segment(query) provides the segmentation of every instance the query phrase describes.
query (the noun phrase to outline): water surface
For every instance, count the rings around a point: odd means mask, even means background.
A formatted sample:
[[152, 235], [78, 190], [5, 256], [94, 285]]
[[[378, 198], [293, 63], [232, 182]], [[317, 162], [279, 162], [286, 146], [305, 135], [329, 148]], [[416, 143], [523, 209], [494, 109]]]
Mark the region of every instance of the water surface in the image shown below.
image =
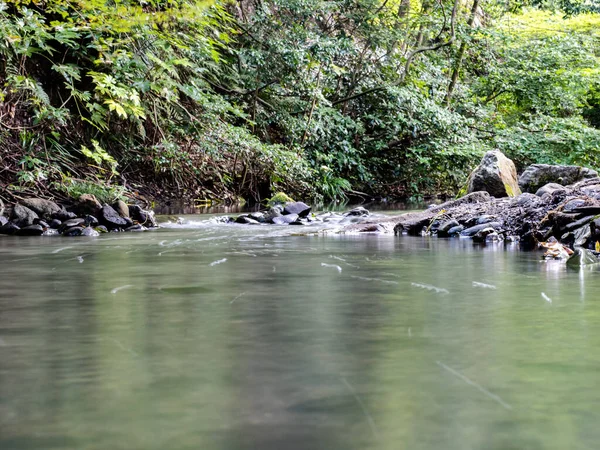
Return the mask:
[[280, 449], [595, 449], [600, 438], [600, 314], [598, 273], [567, 270], [561, 263], [540, 263], [540, 253], [527, 253], [502, 245], [475, 246], [471, 241], [370, 235], [299, 235], [301, 227], [233, 226], [196, 224], [194, 228], [174, 227], [143, 234], [109, 234], [96, 239], [0, 237], [0, 449], [201, 449], [205, 450]]

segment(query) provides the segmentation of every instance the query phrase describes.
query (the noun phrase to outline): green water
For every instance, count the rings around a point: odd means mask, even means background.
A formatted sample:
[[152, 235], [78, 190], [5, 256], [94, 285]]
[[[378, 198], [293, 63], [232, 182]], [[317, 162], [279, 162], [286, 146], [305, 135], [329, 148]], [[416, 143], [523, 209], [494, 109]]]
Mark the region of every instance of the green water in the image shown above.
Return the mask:
[[110, 235], [97, 238], [21, 238], [0, 236], [0, 449], [200, 449], [204, 450], [373, 449], [597, 449], [600, 438], [600, 277], [595, 271], [569, 271], [560, 263], [540, 263], [540, 253], [527, 253], [502, 245], [475, 246], [470, 241], [367, 235], [290, 236], [291, 228], [194, 224], [192, 229], [172, 228], [150, 233]]

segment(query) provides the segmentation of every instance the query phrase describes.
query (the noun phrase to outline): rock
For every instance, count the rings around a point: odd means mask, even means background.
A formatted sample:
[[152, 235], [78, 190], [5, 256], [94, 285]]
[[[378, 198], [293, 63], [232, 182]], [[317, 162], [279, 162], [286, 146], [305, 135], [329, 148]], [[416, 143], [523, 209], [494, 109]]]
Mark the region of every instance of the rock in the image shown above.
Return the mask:
[[595, 264], [599, 262], [598, 258], [589, 250], [581, 248], [576, 248], [574, 252], [567, 261], [567, 266], [573, 268], [577, 268], [588, 265]]
[[67, 211], [63, 209], [63, 210], [60, 211], [54, 214], [52, 218], [57, 219], [63, 222], [72, 219], [77, 218], [77, 216], [75, 213]]
[[573, 231], [574, 238], [573, 247], [581, 247], [585, 246], [591, 238], [591, 229], [590, 225], [586, 225]]
[[86, 227], [81, 230], [81, 235], [84, 236], [92, 237], [96, 237], [100, 235], [100, 233], [91, 227], [89, 226]]
[[535, 195], [538, 197], [543, 197], [544, 194], [552, 194], [555, 192], [560, 191], [564, 191], [564, 187], [562, 185], [555, 183], [548, 183], [536, 190]]
[[88, 215], [88, 214], [96, 216], [102, 207], [102, 206], [95, 196], [92, 194], [82, 194], [78, 199], [76, 207], [77, 212], [82, 216]]
[[99, 225], [99, 222], [97, 218], [91, 215], [87, 215], [84, 220], [85, 225], [88, 226], [95, 227]]
[[449, 229], [448, 232], [447, 231], [449, 237], [452, 237], [459, 236], [461, 233], [465, 228], [463, 225], [458, 225]]
[[60, 233], [61, 232], [70, 228], [75, 227], [81, 227], [85, 224], [85, 219], [79, 218], [74, 218], [76, 219], [71, 219], [64, 222], [63, 222], [59, 228]]
[[515, 198], [514, 200], [518, 206], [531, 208], [536, 206], [539, 205], [540, 201], [539, 197], [534, 194], [530, 193], [522, 193], [522, 194]]
[[248, 217], [260, 223], [264, 223], [266, 221], [264, 213], [260, 212], [255, 212], [248, 214]]
[[62, 224], [62, 222], [61, 221], [57, 219], [50, 220], [49, 227], [53, 229], [58, 229]]
[[4, 203], [1, 198], [0, 201], [0, 216], [3, 216], [5, 209]]
[[274, 224], [281, 225], [285, 225], [290, 224], [297, 221], [299, 217], [297, 214], [288, 214], [290, 215], [285, 215], [277, 217], [272, 218]]
[[578, 220], [576, 220], [564, 226], [561, 231], [562, 231], [566, 232], [573, 231], [588, 224], [593, 220], [594, 220], [594, 216], [588, 216], [582, 218]]
[[115, 210], [121, 217], [128, 218], [130, 217], [129, 208], [126, 203], [119, 199], [112, 205]]
[[4, 226], [8, 221], [9, 220], [5, 217], [0, 215], [0, 227]]
[[242, 224], [256, 224], [259, 222], [255, 220], [250, 218], [247, 214], [244, 214], [239, 216], [235, 219], [236, 224], [237, 223]]
[[515, 197], [521, 194], [521, 190], [519, 188], [516, 169], [514, 163], [498, 150], [486, 152], [479, 166], [469, 176], [467, 192], [471, 193], [479, 191], [484, 191], [495, 197]]
[[490, 227], [486, 227], [476, 232], [473, 236], [473, 241], [476, 242], [485, 242], [488, 235], [489, 235], [496, 232], [494, 228]]
[[578, 166], [550, 165], [546, 164], [535, 164], [526, 168], [519, 178], [519, 186], [523, 192], [535, 192], [541, 187], [550, 183], [555, 183], [564, 186], [570, 185], [585, 179], [595, 178], [599, 176], [596, 171], [586, 168]]
[[365, 217], [370, 215], [370, 213], [368, 210], [361, 206], [362, 207], [357, 207], [349, 211], [344, 214], [346, 216], [354, 216]]
[[477, 225], [476, 225], [472, 227], [465, 229], [460, 233], [463, 236], [473, 236], [475, 235], [482, 230], [491, 229], [494, 231], [501, 226], [501, 223], [497, 222], [491, 222], [483, 224]]
[[[564, 212], [569, 213], [567, 212], [572, 212], [578, 208], [581, 207], [585, 206], [586, 201], [585, 200], [576, 198], [568, 201], [563, 205], [562, 210]], [[600, 207], [596, 207], [599, 211], [600, 211]]]
[[21, 229], [17, 230], [15, 234], [21, 236], [39, 236], [43, 234], [44, 230], [41, 225], [33, 225], [29, 226], [23, 227]]
[[591, 206], [580, 206], [572, 209], [572, 213], [582, 214], [589, 215], [596, 215], [600, 214], [600, 206], [595, 206], [589, 205]]
[[283, 207], [279, 206], [281, 205], [277, 205], [275, 206], [270, 208], [269, 211], [264, 214], [265, 221], [268, 223], [273, 223], [273, 218], [278, 217], [282, 216], [283, 211]]
[[449, 230], [458, 226], [459, 226], [459, 222], [454, 219], [450, 219], [450, 220], [443, 221], [438, 228], [437, 233], [438, 237], [449, 237]]
[[26, 207], [22, 205], [17, 203], [14, 207], [11, 214], [11, 221], [21, 228], [26, 227], [33, 225], [35, 220], [40, 217], [33, 211]]
[[100, 226], [95, 227], [95, 230], [99, 232], [100, 233], [108, 233], [108, 229], [104, 226], [102, 225], [98, 225]]
[[50, 219], [55, 214], [63, 210], [61, 207], [52, 201], [38, 198], [30, 198], [22, 201], [21, 200], [21, 204], [33, 211], [40, 217]]
[[495, 231], [493, 231], [493, 232], [486, 235], [485, 240], [487, 242], [495, 242], [502, 241], [503, 239], [503, 237]]
[[71, 237], [76, 236], [81, 236], [84, 228], [77, 226], [69, 228], [62, 232], [62, 235], [65, 236]]
[[135, 222], [137, 222], [149, 228], [153, 228], [158, 226], [154, 216], [153, 212], [144, 210], [138, 205], [129, 205], [129, 217]]
[[6, 224], [1, 227], [0, 228], [0, 234], [11, 235], [15, 234], [15, 233], [21, 228], [12, 222], [7, 222]]
[[38, 222], [37, 220], [37, 225], [39, 225], [43, 228], [45, 229], [49, 228], [49, 227], [48, 223], [44, 222], [46, 221], [40, 220]]
[[497, 218], [496, 216], [490, 215], [483, 215], [478, 217], [476, 223], [479, 224], [484, 224], [495, 221]]
[[125, 229], [124, 231], [129, 232], [140, 232], [148, 230], [143, 225], [139, 224], [135, 224]]
[[286, 204], [283, 210], [283, 215], [297, 215], [300, 217], [305, 217], [311, 212], [311, 207], [302, 202], [293, 202]]
[[101, 207], [99, 216], [99, 220], [101, 224], [105, 225], [109, 230], [112, 230], [127, 226], [128, 224], [125, 218], [121, 217], [110, 205], [106, 204]]

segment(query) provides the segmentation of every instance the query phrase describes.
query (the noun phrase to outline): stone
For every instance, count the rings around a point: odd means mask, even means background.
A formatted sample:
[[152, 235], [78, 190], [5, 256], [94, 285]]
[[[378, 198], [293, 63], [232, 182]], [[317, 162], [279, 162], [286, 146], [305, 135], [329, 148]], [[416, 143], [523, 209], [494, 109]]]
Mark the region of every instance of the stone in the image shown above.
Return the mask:
[[0, 216], [3, 216], [5, 209], [4, 203], [2, 199], [0, 199]]
[[497, 218], [496, 216], [490, 215], [483, 215], [478, 217], [476, 223], [479, 224], [484, 224], [495, 221]]
[[49, 227], [53, 229], [58, 229], [62, 224], [62, 222], [61, 221], [57, 219], [50, 220]]
[[45, 229], [50, 227], [49, 226], [48, 223], [42, 220], [40, 220], [36, 223], [39, 225], [43, 228]]
[[75, 236], [80, 236], [83, 232], [84, 227], [75, 226], [77, 227], [73, 227], [69, 228], [62, 232], [62, 235], [70, 237]]
[[104, 226], [102, 225], [98, 225], [100, 226], [95, 227], [95, 230], [99, 232], [100, 233], [108, 233], [108, 229]]
[[242, 214], [235, 219], [235, 223], [242, 224], [250, 224], [259, 223], [253, 219], [249, 218], [250, 217], [246, 214]]
[[97, 218], [91, 215], [87, 215], [84, 219], [84, 222], [86, 226], [88, 226], [95, 227], [99, 225], [99, 222]]
[[573, 231], [574, 238], [573, 247], [581, 247], [585, 246], [591, 238], [592, 234], [591, 233], [591, 228], [589, 224], [588, 224]]
[[148, 230], [143, 225], [139, 224], [135, 224], [125, 229], [124, 231], [129, 232], [140, 232]]
[[548, 183], [536, 190], [535, 195], [538, 197], [543, 197], [545, 193], [546, 194], [552, 194], [559, 191], [564, 191], [564, 187], [562, 185], [555, 183]]
[[144, 210], [138, 205], [129, 205], [129, 216], [133, 221], [141, 224], [149, 228], [154, 228], [158, 226], [154, 216], [154, 212]]
[[103, 207], [93, 194], [82, 194], [78, 199], [76, 207], [75, 207], [78, 213], [83, 216], [90, 214], [96, 216], [101, 208]]
[[24, 206], [18, 203], [14, 207], [11, 214], [11, 221], [21, 228], [26, 227], [33, 225], [35, 220], [40, 218], [35, 212]]
[[63, 209], [63, 210], [60, 211], [54, 214], [52, 218], [57, 219], [63, 222], [72, 219], [77, 218], [77, 215], [74, 213]]
[[112, 205], [115, 210], [121, 217], [128, 218], [130, 217], [129, 208], [125, 202], [119, 199]]
[[573, 268], [577, 268], [593, 264], [597, 264], [599, 262], [598, 258], [594, 253], [589, 250], [581, 248], [575, 248], [573, 255], [571, 255], [567, 261], [567, 266]]
[[248, 217], [260, 223], [264, 223], [266, 221], [265, 216], [262, 212], [255, 212], [248, 214]]
[[579, 166], [554, 165], [542, 164], [535, 164], [526, 168], [519, 178], [519, 186], [523, 192], [535, 192], [541, 187], [550, 183], [554, 183], [565, 186], [584, 180], [598, 177], [598, 173], [593, 170]]
[[346, 216], [354, 216], [365, 217], [370, 215], [370, 212], [365, 208], [361, 206], [353, 209], [349, 211], [344, 214]]
[[488, 235], [489, 235], [496, 232], [494, 228], [490, 227], [488, 227], [480, 230], [476, 232], [473, 236], [473, 241], [476, 242], [485, 242]]
[[445, 221], [441, 223], [437, 230], [437, 233], [438, 237], [449, 237], [449, 230], [458, 226], [459, 226], [459, 222], [454, 219], [450, 219]]
[[[576, 198], [574, 199], [569, 200], [562, 206], [562, 211], [568, 213], [568, 212], [572, 212], [578, 208], [584, 206], [585, 206], [586, 201], [582, 199]], [[600, 210], [600, 207], [597, 208]]]
[[491, 222], [487, 223], [473, 226], [463, 230], [460, 234], [463, 236], [473, 236], [477, 234], [478, 232], [489, 228], [493, 231], [494, 231], [501, 226], [501, 223], [497, 222]]
[[124, 227], [128, 225], [128, 223], [125, 218], [121, 217], [110, 205], [104, 204], [101, 208], [98, 218], [101, 224], [105, 225], [109, 230], [112, 230]]
[[4, 226], [8, 221], [9, 220], [5, 217], [0, 215], [0, 227]]
[[273, 223], [279, 225], [287, 225], [298, 220], [299, 216], [296, 214], [287, 214], [289, 215], [285, 215], [273, 218]]
[[73, 227], [81, 227], [85, 224], [85, 219], [79, 218], [74, 218], [76, 219], [71, 219], [64, 222], [63, 222], [59, 228], [59, 231], [63, 231]]
[[273, 218], [282, 216], [283, 209], [284, 208], [279, 205], [278, 205], [271, 207], [264, 215], [265, 221], [268, 223], [273, 223]]
[[448, 232], [447, 231], [449, 237], [452, 237], [459, 236], [461, 233], [465, 228], [463, 225], [458, 225], [449, 229]]
[[311, 212], [311, 207], [302, 202], [292, 202], [286, 204], [283, 210], [283, 215], [297, 215], [300, 217], [305, 217]]
[[81, 235], [84, 236], [92, 237], [96, 237], [100, 235], [100, 233], [91, 227], [89, 226], [86, 227], [81, 230]]
[[43, 234], [44, 230], [41, 225], [37, 224], [39, 225], [32, 225], [24, 227], [20, 228], [22, 229], [17, 230], [15, 234], [21, 236], [39, 236]]
[[21, 201], [20, 203], [31, 210], [35, 212], [38, 216], [42, 218], [46, 218], [50, 219], [55, 214], [63, 210], [61, 207], [52, 201], [38, 198], [30, 198]]
[[1, 227], [0, 228], [0, 234], [11, 235], [15, 234], [15, 233], [21, 228], [12, 222], [7, 222], [6, 224]]
[[509, 159], [500, 150], [486, 152], [479, 166], [473, 171], [469, 177], [467, 191], [469, 193], [484, 191], [495, 197], [515, 197], [521, 194], [518, 183], [516, 168], [513, 162]]

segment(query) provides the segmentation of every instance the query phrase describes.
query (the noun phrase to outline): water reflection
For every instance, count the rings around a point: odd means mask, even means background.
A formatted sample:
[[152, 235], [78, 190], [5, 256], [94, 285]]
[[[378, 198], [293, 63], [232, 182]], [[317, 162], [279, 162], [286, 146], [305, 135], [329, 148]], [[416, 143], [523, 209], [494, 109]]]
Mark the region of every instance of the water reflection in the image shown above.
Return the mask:
[[[564, 270], [564, 266], [540, 262], [540, 253], [520, 252], [517, 246], [475, 246], [471, 241], [369, 235], [289, 236], [256, 228], [215, 226], [191, 230], [168, 229], [136, 236], [124, 235], [79, 240], [27, 238], [0, 238], [0, 258], [4, 263], [0, 284], [0, 448], [89, 449], [313, 449], [592, 448], [597, 440], [599, 343], [600, 333], [594, 325], [600, 310], [592, 295], [600, 286], [594, 272]], [[444, 293], [414, 285], [437, 287]]]

